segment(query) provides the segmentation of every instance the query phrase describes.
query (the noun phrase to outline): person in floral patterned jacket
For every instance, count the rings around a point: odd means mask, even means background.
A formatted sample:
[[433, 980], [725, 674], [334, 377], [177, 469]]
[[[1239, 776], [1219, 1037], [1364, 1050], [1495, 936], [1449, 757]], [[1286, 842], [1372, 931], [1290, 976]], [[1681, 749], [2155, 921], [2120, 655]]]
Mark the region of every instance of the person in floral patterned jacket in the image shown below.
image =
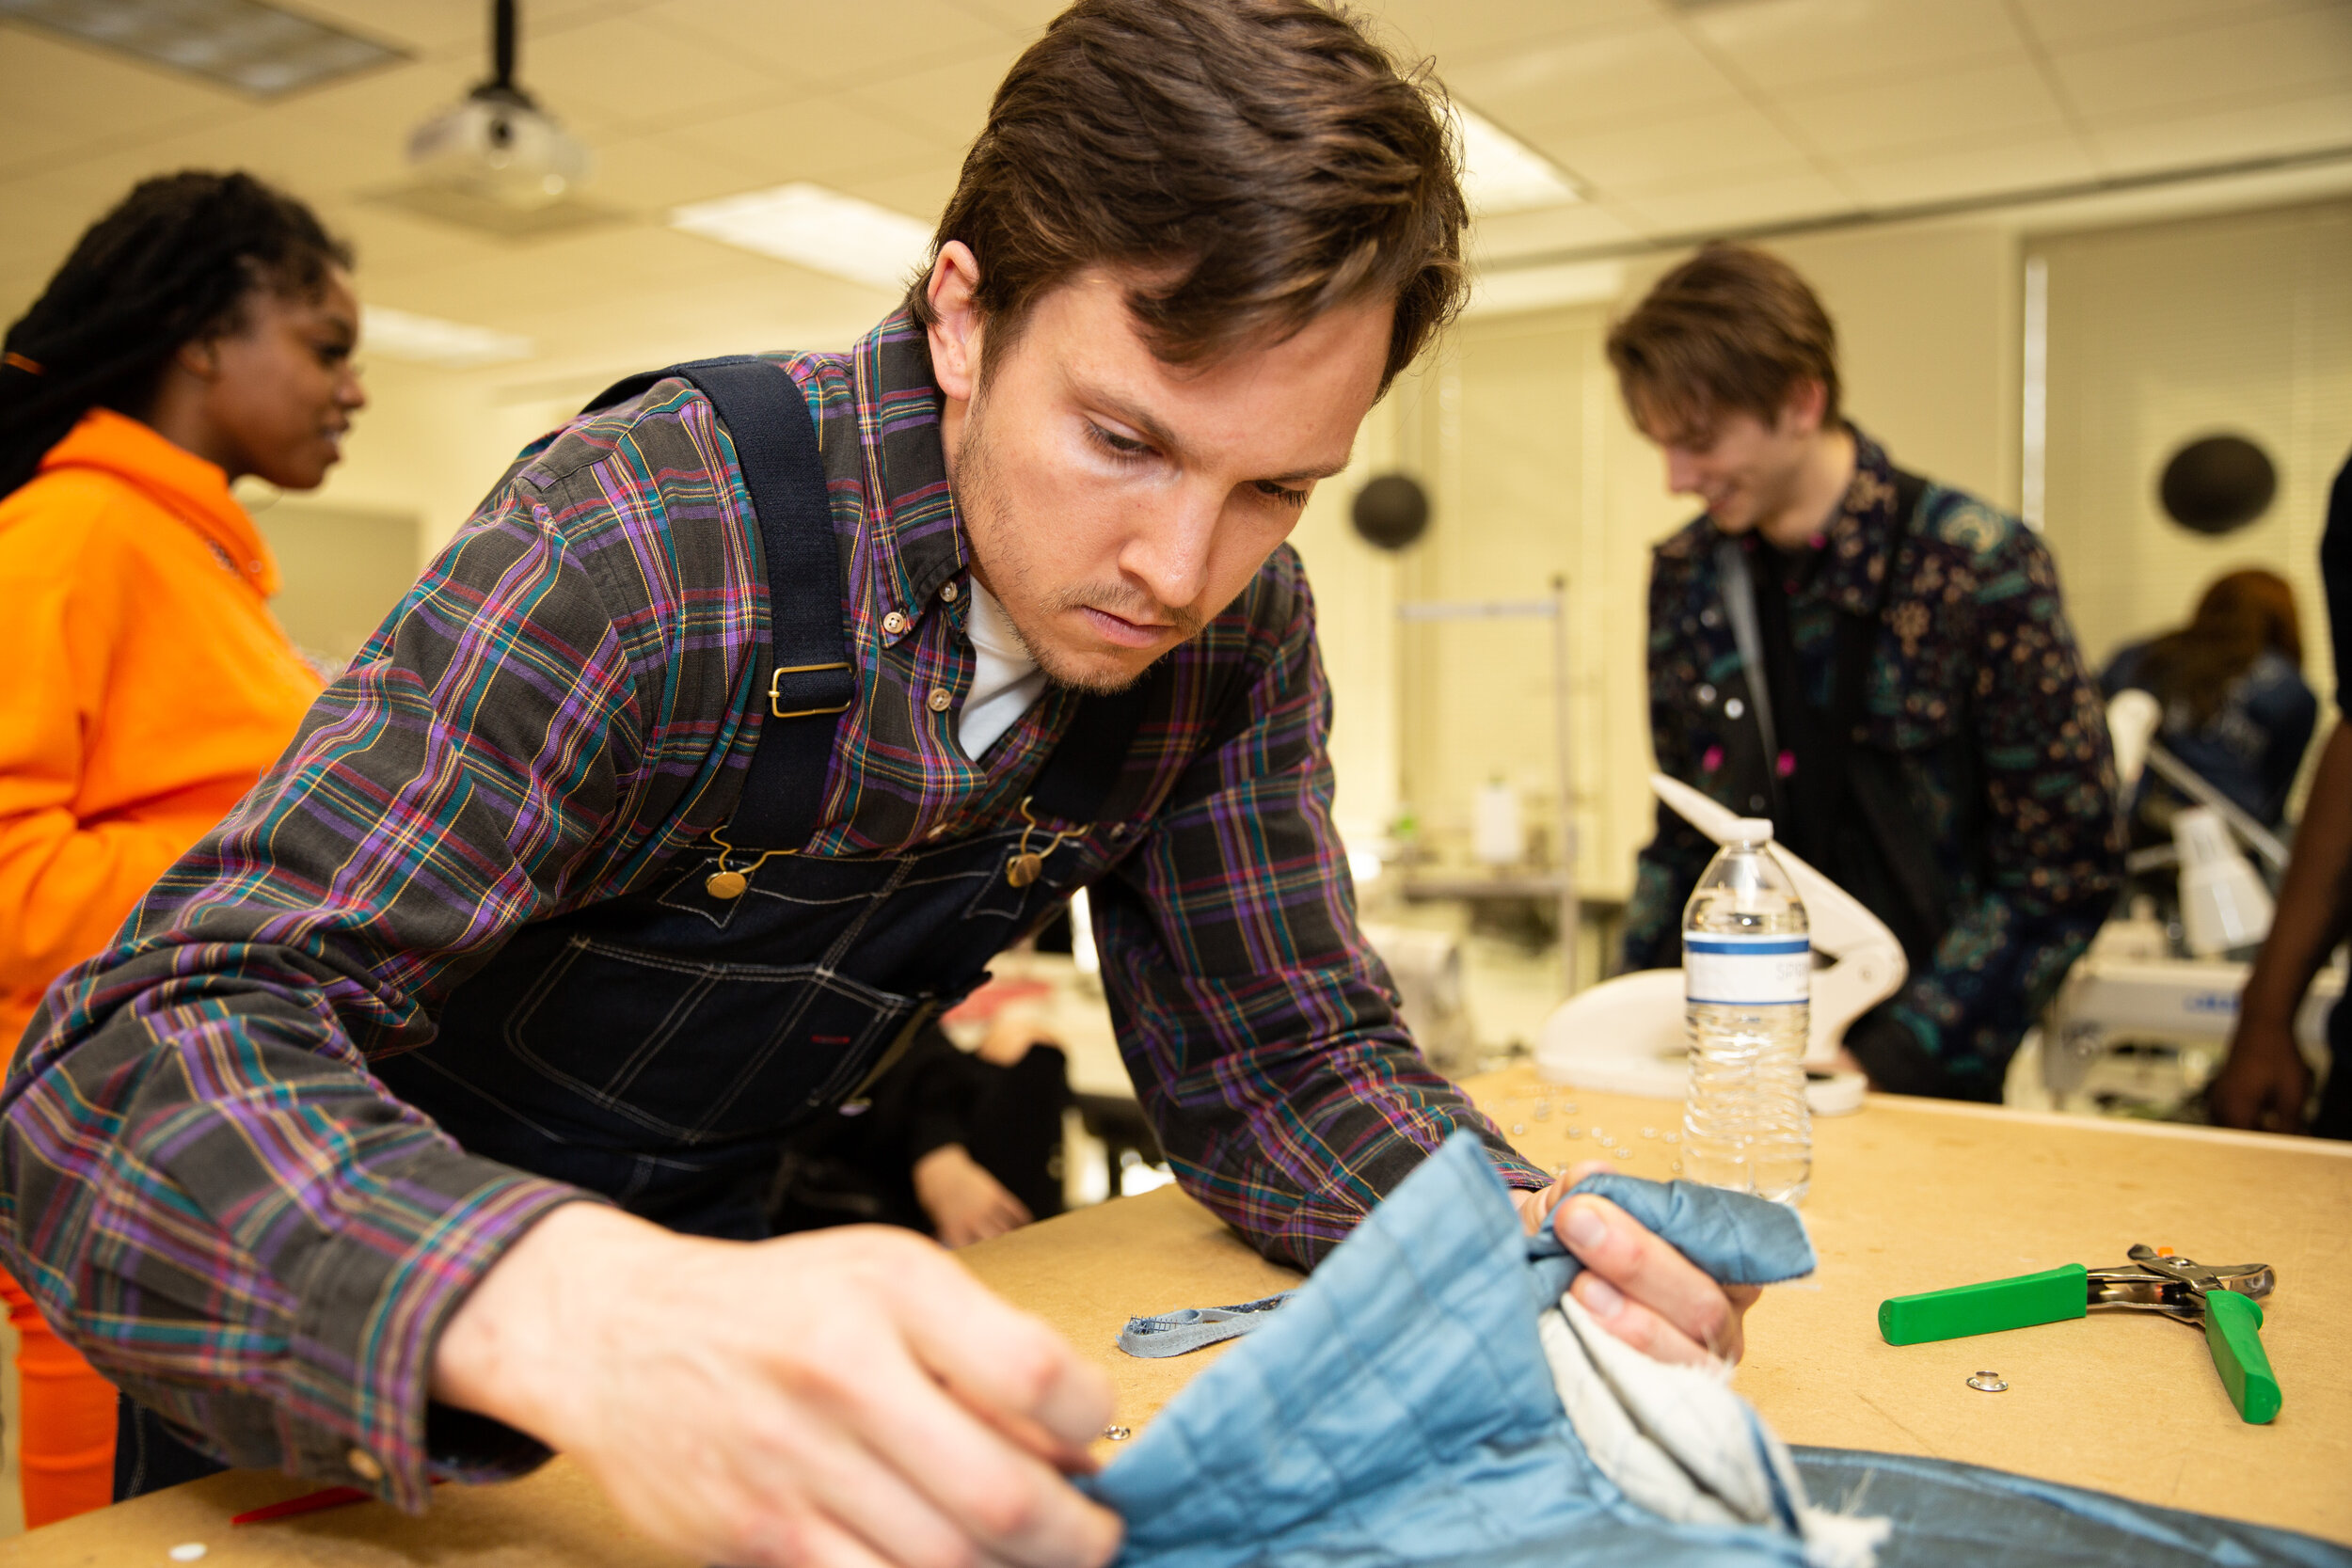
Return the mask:
[[[1647, 666], [1657, 766], [1744, 815], [1771, 816], [1779, 840], [1851, 892], [1897, 933], [1911, 963], [1905, 988], [1848, 1029], [1846, 1050], [1881, 1090], [1996, 1101], [2018, 1041], [2108, 911], [2122, 875], [2123, 836], [2103, 703], [2069, 628], [2050, 552], [2017, 518], [1965, 492], [1906, 473], [1841, 411], [1834, 325], [1804, 278], [1768, 252], [1717, 244], [1669, 274], [1611, 334], [1608, 349], [1634, 423], [1662, 450], [1671, 492], [1696, 496], [1707, 511], [1655, 547], [1649, 599]], [[1678, 963], [1680, 911], [1714, 847], [1663, 806], [1654, 839], [1641, 853], [1623, 948], [1628, 969]]]

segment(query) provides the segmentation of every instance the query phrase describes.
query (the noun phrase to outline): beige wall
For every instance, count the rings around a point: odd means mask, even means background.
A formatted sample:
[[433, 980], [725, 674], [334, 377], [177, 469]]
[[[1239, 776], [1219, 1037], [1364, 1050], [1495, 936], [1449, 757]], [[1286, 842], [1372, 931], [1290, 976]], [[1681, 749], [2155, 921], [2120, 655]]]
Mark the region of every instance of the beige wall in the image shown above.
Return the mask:
[[[2030, 250], [2049, 265], [2048, 536], [2060, 564], [2076, 626], [2091, 659], [2102, 662], [2121, 642], [2183, 623], [2206, 582], [2239, 565], [2268, 566], [2295, 584], [2304, 625], [2307, 677], [2325, 694], [2333, 681], [2315, 560], [2329, 484], [2352, 446], [2352, 203], [2339, 202], [2037, 240]], [[2250, 436], [2269, 453], [2279, 471], [2280, 493], [2264, 518], [2226, 538], [2205, 539], [2178, 527], [2161, 513], [2155, 491], [2164, 462], [2186, 440], [2221, 431]]]

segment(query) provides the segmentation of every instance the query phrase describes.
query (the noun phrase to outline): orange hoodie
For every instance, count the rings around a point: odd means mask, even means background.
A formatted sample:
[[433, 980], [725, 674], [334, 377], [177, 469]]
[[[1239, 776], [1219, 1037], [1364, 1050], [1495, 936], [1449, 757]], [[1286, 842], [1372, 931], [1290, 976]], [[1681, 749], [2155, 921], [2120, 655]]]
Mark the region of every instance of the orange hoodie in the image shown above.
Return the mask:
[[0, 501], [0, 1062], [14, 1051], [47, 985], [63, 970], [102, 949], [151, 882], [227, 812], [288, 744], [321, 682], [293, 647], [264, 602], [278, 587], [277, 565], [252, 520], [232, 497], [222, 470], [126, 416], [93, 409], [43, 458], [37, 477]]

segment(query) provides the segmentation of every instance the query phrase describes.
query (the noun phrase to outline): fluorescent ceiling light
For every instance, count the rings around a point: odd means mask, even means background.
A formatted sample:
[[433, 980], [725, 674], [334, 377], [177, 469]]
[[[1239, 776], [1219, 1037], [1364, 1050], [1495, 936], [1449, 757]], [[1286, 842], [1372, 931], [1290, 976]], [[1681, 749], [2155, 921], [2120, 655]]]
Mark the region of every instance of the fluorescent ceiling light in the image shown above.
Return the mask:
[[256, 97], [269, 98], [406, 57], [399, 51], [310, 18], [254, 0], [0, 0], [0, 14], [149, 62], [199, 75]]
[[1465, 192], [1474, 214], [1491, 214], [1579, 202], [1582, 196], [1569, 177], [1553, 162], [1457, 101], [1453, 107], [1460, 127], [1465, 177]]
[[881, 289], [898, 291], [929, 255], [932, 229], [909, 215], [812, 183], [795, 183], [678, 207], [670, 214], [673, 228]]
[[535, 342], [525, 337], [382, 307], [362, 306], [361, 344], [363, 351], [397, 359], [451, 368], [465, 368], [527, 359], [535, 354]]

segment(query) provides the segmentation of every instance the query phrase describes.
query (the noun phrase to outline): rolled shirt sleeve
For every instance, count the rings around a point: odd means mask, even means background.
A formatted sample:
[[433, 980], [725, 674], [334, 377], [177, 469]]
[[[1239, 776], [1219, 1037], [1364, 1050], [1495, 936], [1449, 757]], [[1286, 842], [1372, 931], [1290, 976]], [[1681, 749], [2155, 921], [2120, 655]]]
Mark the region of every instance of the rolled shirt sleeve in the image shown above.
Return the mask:
[[[57, 983], [0, 1094], [0, 1251], [58, 1328], [105, 1373], [228, 1461], [367, 1485], [405, 1509], [421, 1508], [432, 1474], [495, 1474], [537, 1456], [534, 1446], [484, 1419], [429, 1408], [430, 1357], [441, 1324], [507, 1246], [550, 1209], [589, 1195], [471, 1155], [379, 1085], [367, 1061], [429, 1040], [435, 1006], [524, 922], [613, 894], [724, 815], [740, 774], [735, 730], [765, 626], [742, 526], [691, 529], [658, 480], [617, 499], [601, 488], [612, 472], [660, 473], [659, 465], [628, 463], [509, 480], [312, 709], [292, 749], [222, 824], [164, 875], [112, 950]], [[741, 500], [706, 483], [694, 501], [705, 517]]]

